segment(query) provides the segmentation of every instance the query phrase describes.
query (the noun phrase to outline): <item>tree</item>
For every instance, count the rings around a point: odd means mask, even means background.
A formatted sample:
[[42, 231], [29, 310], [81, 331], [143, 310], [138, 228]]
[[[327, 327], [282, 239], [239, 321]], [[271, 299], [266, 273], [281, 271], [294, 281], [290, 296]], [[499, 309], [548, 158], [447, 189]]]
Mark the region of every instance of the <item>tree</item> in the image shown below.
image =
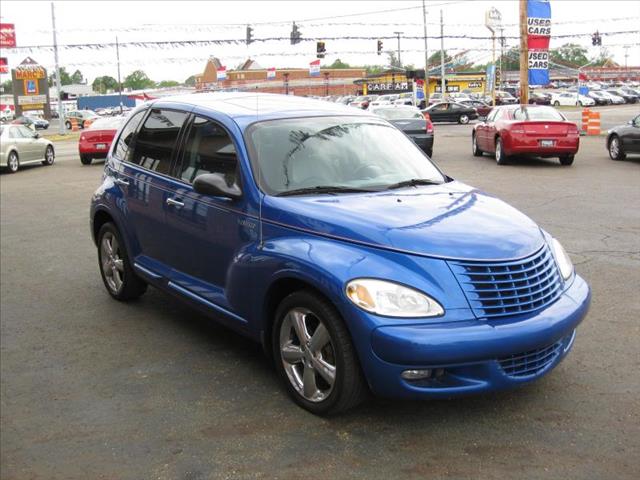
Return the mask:
[[[428, 63], [431, 68], [431, 66], [440, 65], [441, 63], [441, 51], [437, 49], [428, 59]], [[451, 56], [444, 50], [444, 55], [445, 63], [449, 62], [451, 60]]]
[[71, 82], [74, 84], [81, 84], [85, 83], [85, 81], [82, 73], [78, 70], [76, 70], [71, 76]]
[[110, 76], [102, 76], [97, 78], [93, 81], [92, 86], [93, 90], [100, 93], [107, 93], [107, 91], [114, 91], [118, 89], [118, 83], [116, 79]]
[[196, 78], [195, 75], [192, 75], [186, 79], [184, 83], [185, 85], [190, 86], [195, 86], [196, 82]]
[[599, 67], [605, 66], [612, 67], [618, 66], [619, 65], [614, 61], [612, 56], [609, 51], [605, 48], [601, 48], [598, 57], [593, 58], [593, 62], [590, 66]]
[[136, 70], [126, 77], [123, 83], [123, 87], [133, 90], [139, 90], [154, 87], [155, 83], [148, 77], [144, 71], [140, 70]]
[[367, 74], [374, 74], [381, 73], [385, 70], [383, 66], [377, 65], [366, 65], [362, 68], [364, 68]]
[[346, 69], [351, 68], [350, 64], [343, 62], [339, 59], [336, 59], [332, 64], [327, 67], [327, 68], [338, 69]]
[[2, 87], [4, 95], [5, 94], [11, 94], [13, 91], [12, 82], [11, 78], [0, 84], [0, 87]]
[[587, 56], [587, 48], [573, 43], [568, 43], [556, 49], [551, 49], [549, 53], [550, 61], [565, 66], [576, 67], [580, 67], [590, 62]]
[[157, 83], [157, 87], [163, 88], [166, 87], [173, 87], [178, 86], [181, 84], [179, 82], [171, 80], [164, 80], [162, 81]]
[[390, 50], [386, 52], [388, 60], [388, 65], [392, 67], [401, 68], [402, 68], [402, 64], [401, 63], [398, 59], [396, 55], [396, 52]]
[[[71, 77], [64, 67], [59, 67], [60, 75], [61, 86], [73, 84]], [[49, 76], [48, 80], [49, 86], [56, 86], [55, 77], [55, 69]]]

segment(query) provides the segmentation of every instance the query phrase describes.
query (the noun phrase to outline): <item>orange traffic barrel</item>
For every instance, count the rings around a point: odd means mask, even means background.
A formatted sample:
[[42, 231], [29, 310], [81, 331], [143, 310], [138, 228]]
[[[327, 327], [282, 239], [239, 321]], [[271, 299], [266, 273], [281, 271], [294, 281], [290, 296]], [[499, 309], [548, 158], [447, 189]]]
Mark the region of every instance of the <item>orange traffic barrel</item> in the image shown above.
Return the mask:
[[72, 130], [74, 132], [79, 130], [77, 119], [73, 118], [70, 119]]
[[83, 129], [86, 129], [90, 127], [90, 125], [95, 121], [92, 119], [88, 119], [84, 121], [83, 125]]
[[590, 112], [587, 128], [587, 135], [600, 135], [601, 131], [600, 112]]
[[581, 130], [583, 133], [587, 131], [588, 124], [590, 116], [591, 111], [587, 108], [583, 108], [582, 113], [582, 117]]

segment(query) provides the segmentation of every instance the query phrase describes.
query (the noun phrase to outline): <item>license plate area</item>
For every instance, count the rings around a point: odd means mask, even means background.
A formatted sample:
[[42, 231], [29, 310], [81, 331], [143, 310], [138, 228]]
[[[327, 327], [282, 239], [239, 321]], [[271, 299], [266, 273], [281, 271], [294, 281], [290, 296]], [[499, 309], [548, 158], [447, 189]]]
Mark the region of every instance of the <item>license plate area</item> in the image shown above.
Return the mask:
[[539, 144], [540, 144], [541, 147], [554, 147], [555, 143], [555, 141], [553, 140], [540, 140]]
[[100, 143], [96, 144], [96, 149], [102, 149], [100, 150], [106, 149], [106, 144], [104, 143]]

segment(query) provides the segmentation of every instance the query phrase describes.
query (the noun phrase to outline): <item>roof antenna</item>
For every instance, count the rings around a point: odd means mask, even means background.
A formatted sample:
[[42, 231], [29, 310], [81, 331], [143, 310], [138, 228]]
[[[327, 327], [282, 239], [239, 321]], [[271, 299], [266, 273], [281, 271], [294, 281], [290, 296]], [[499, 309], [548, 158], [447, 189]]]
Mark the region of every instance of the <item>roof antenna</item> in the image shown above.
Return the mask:
[[[259, 243], [258, 247], [263, 249], [263, 228], [262, 211], [262, 207], [264, 195], [262, 191], [262, 187], [261, 174], [262, 167], [260, 164], [260, 152], [257, 152], [258, 154], [257, 162], [258, 166], [257, 170], [258, 182], [258, 195], [259, 225], [258, 227], [259, 231]], [[258, 87], [256, 84], [255, 88], [256, 92], [256, 104], [255, 109], [256, 119], [255, 121], [257, 122], [259, 118], [259, 98]]]

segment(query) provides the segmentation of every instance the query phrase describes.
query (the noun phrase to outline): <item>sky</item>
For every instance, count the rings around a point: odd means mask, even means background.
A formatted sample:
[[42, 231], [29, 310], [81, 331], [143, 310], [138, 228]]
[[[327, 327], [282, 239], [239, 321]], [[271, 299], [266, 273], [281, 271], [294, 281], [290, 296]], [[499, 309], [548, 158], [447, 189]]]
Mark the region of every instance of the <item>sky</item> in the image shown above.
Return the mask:
[[[321, 64], [328, 65], [338, 58], [353, 65], [387, 64], [387, 56], [376, 54], [376, 38], [401, 32], [401, 59], [404, 64], [424, 65], [422, 0], [402, 1], [173, 1], [54, 1], [59, 45], [115, 42], [115, 36], [124, 45], [120, 48], [121, 78], [140, 68], [156, 81], [169, 80], [184, 81], [187, 77], [203, 71], [208, 57], [216, 55], [229, 70], [250, 56], [263, 67], [306, 67], [315, 57], [316, 42], [304, 42], [291, 46], [289, 40], [246, 44], [205, 45], [155, 48], [127, 46], [126, 42], [181, 40], [245, 39], [246, 24], [252, 24], [254, 38], [289, 37], [293, 20], [298, 25], [303, 37], [320, 37], [369, 36], [367, 40], [326, 40], [327, 55]], [[571, 41], [589, 47], [589, 55], [596, 56], [601, 47], [592, 47], [590, 35], [573, 38], [553, 38], [557, 35], [630, 31], [635, 33], [603, 36], [603, 45], [618, 63], [624, 65], [626, 51], [628, 65], [640, 66], [640, 0], [551, 0], [552, 18], [551, 49]], [[427, 0], [427, 37], [440, 35], [440, 10], [443, 11], [444, 35], [489, 37], [490, 33], [484, 25], [484, 14], [492, 6], [501, 11], [507, 48], [518, 44], [518, 30], [518, 0]], [[18, 46], [53, 45], [50, 2], [1, 0], [1, 22], [15, 24]], [[107, 75], [118, 77], [115, 47], [102, 49], [59, 49], [59, 62], [71, 73], [78, 68], [90, 82], [97, 76]], [[491, 39], [446, 38], [444, 48], [454, 54], [467, 50], [466, 56], [477, 64], [491, 61]], [[0, 55], [8, 58], [11, 68], [29, 55], [51, 71], [55, 57], [50, 50], [37, 48], [32, 51], [3, 50]], [[385, 39], [384, 50], [397, 50], [397, 39]], [[440, 39], [428, 39], [429, 54], [440, 47]], [[0, 75], [0, 81], [6, 80], [9, 75]], [[408, 40], [402, 36], [421, 37]]]

